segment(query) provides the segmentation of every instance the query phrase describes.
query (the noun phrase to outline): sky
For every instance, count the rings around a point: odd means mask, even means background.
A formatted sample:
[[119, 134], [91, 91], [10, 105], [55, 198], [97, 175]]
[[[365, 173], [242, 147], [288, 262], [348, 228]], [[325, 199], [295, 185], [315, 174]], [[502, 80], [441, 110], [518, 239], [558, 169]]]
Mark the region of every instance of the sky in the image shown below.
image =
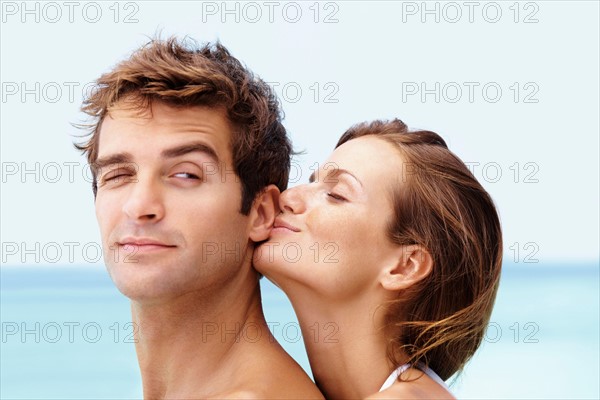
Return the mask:
[[4, 1], [2, 7], [0, 62], [1, 99], [0, 120], [2, 265], [76, 265], [101, 263], [100, 238], [95, 216], [90, 174], [84, 158], [72, 145], [82, 133], [70, 124], [86, 121], [79, 108], [89, 84], [157, 33], [208, 41], [220, 40], [237, 58], [275, 88], [285, 112], [284, 122], [296, 149], [305, 153], [293, 159], [290, 186], [306, 182], [316, 163], [324, 163], [341, 134], [354, 123], [376, 119], [401, 118], [409, 127], [434, 130], [446, 140], [450, 149], [466, 162], [497, 204], [503, 226], [505, 260], [529, 266], [598, 261], [599, 225], [599, 4], [593, 1], [481, 2], [395, 2], [391, 1], [285, 2], [26, 2]]

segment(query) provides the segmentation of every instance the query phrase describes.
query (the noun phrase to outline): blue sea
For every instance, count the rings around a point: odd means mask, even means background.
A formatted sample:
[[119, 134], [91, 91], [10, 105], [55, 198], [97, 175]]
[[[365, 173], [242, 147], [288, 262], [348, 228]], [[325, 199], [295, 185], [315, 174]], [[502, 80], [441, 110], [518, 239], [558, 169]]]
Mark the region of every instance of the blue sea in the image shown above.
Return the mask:
[[[105, 271], [96, 267], [1, 267], [0, 272], [0, 316], [2, 327], [0, 350], [0, 399], [138, 399], [142, 397], [141, 380], [131, 334], [129, 303], [114, 287]], [[567, 265], [518, 264], [505, 266], [495, 309], [483, 345], [461, 375], [453, 381], [451, 388], [460, 399], [600, 399], [599, 308], [599, 268], [597, 264]], [[311, 374], [296, 320], [286, 296], [264, 278], [262, 282], [264, 309], [273, 333], [290, 354]]]

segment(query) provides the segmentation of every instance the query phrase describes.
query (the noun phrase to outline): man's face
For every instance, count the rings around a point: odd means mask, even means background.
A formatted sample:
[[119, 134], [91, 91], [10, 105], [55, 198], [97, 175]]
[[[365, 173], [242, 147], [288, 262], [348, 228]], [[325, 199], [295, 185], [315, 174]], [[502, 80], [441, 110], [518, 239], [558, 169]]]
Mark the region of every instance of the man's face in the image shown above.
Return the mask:
[[144, 301], [160, 301], [196, 291], [200, 295], [210, 295], [213, 289], [221, 288], [237, 274], [248, 249], [249, 222], [247, 217], [239, 213], [241, 201], [241, 183], [233, 171], [230, 147], [231, 129], [223, 111], [201, 107], [178, 109], [156, 102], [144, 114], [118, 107], [102, 122], [99, 140], [99, 152], [96, 165], [98, 169], [98, 189], [95, 206], [103, 243], [105, 261], [110, 275], [120, 291], [133, 300]]

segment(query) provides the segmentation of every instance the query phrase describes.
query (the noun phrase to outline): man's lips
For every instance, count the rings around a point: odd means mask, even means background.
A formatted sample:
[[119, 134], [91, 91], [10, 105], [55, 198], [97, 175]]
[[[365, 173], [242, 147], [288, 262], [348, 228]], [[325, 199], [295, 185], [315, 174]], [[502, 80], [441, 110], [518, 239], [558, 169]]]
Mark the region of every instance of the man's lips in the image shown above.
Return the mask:
[[295, 232], [300, 232], [300, 229], [286, 222], [279, 218], [276, 218], [273, 226], [273, 230], [285, 230]]
[[175, 245], [171, 245], [156, 239], [148, 238], [133, 238], [127, 237], [118, 241], [117, 244], [127, 250], [141, 251], [160, 250], [168, 249], [177, 247]]

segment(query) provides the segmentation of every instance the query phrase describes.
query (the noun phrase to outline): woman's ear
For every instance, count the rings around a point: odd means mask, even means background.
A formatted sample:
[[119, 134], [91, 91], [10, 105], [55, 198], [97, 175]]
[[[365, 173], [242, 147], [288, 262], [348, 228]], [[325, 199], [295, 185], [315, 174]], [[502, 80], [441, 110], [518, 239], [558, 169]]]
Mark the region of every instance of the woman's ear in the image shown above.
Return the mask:
[[269, 237], [275, 218], [279, 212], [279, 200], [280, 192], [276, 185], [268, 185], [257, 197], [254, 201], [250, 214], [250, 232], [249, 236], [252, 241], [257, 242], [265, 240]]
[[410, 245], [406, 246], [400, 246], [399, 253], [397, 256], [397, 263], [386, 268], [382, 272], [380, 280], [381, 285], [387, 290], [394, 291], [405, 289], [415, 284], [425, 278], [431, 273], [433, 266], [433, 260], [429, 252], [421, 246], [417, 245]]

